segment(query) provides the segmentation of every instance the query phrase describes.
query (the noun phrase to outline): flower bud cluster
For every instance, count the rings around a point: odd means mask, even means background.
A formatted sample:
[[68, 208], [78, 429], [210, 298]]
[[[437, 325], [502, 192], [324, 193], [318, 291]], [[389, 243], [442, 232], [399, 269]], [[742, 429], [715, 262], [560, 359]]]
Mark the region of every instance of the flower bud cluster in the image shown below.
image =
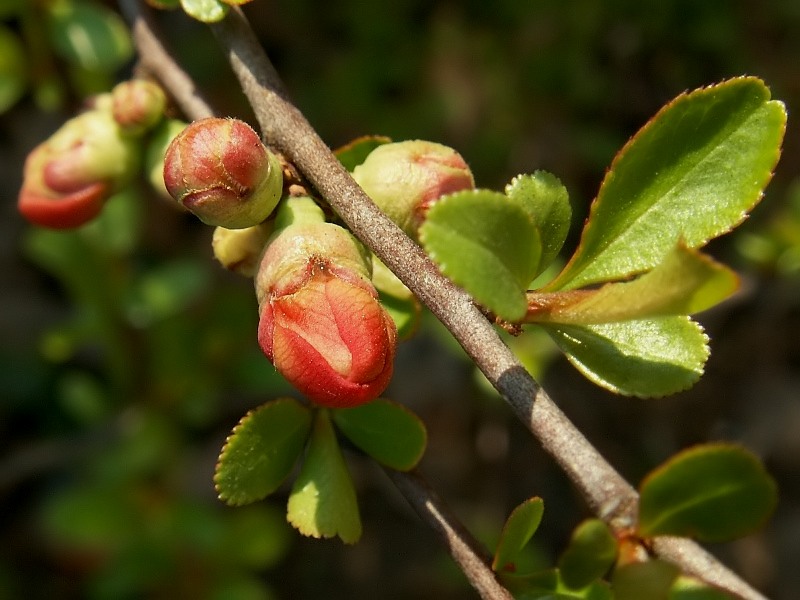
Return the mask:
[[24, 166], [23, 183], [18, 198], [18, 211], [34, 224], [59, 229], [77, 227], [89, 221], [99, 214], [108, 198], [128, 182], [139, 168], [142, 142], [140, 137], [160, 120], [164, 110], [165, 98], [163, 92], [154, 84], [142, 81], [133, 81], [118, 85], [111, 94], [103, 95], [95, 99], [91, 108], [69, 120], [49, 138], [31, 151]]
[[265, 248], [255, 279], [256, 292], [260, 312], [258, 340], [263, 351], [287, 380], [317, 404], [332, 407], [351, 407], [373, 400], [384, 391], [392, 375], [397, 333], [393, 320], [379, 302], [378, 295], [370, 279], [370, 256], [348, 231], [337, 225], [325, 222], [322, 212], [309, 197], [286, 199], [276, 218], [276, 229]]

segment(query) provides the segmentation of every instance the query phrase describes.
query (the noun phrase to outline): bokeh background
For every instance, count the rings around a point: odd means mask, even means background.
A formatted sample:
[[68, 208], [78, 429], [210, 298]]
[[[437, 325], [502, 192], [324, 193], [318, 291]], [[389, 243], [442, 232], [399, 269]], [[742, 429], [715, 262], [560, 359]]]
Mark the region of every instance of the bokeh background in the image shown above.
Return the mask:
[[[59, 40], [66, 0], [2, 0], [0, 90], [9, 98], [0, 125], [0, 598], [464, 599], [477, 596], [379, 468], [354, 452], [346, 454], [359, 491], [365, 536], [357, 546], [300, 538], [284, 523], [285, 487], [265, 502], [233, 510], [216, 500], [211, 477], [225, 435], [246, 411], [271, 398], [292, 393], [260, 354], [255, 340], [256, 308], [250, 282], [219, 269], [210, 256], [211, 230], [157, 198], [144, 182], [109, 204], [100, 221], [72, 234], [44, 232], [26, 225], [14, 210], [25, 154], [77, 109], [82, 98], [130, 75], [134, 60], [123, 57], [113, 65], [80, 65]], [[683, 447], [710, 440], [740, 441], [761, 456], [780, 486], [780, 504], [766, 528], [745, 539], [709, 548], [772, 599], [800, 598], [800, 179], [800, 143], [794, 108], [800, 106], [800, 1], [796, 0], [606, 0], [551, 0], [331, 2], [254, 0], [245, 10], [300, 108], [332, 147], [369, 133], [439, 141], [457, 148], [472, 166], [479, 186], [499, 188], [516, 174], [545, 168], [560, 177], [570, 191], [575, 217], [567, 249], [573, 248], [590, 202], [616, 150], [665, 103], [682, 91], [744, 74], [761, 76], [789, 109], [789, 123], [783, 157], [762, 203], [743, 226], [709, 248], [744, 274], [739, 296], [700, 318], [713, 341], [705, 378], [688, 392], [660, 400], [623, 399], [593, 387], [535, 334], [514, 343], [551, 395], [597, 447], [632, 482]], [[420, 469], [474, 534], [491, 545], [511, 508], [532, 495], [545, 498], [545, 517], [528, 559], [549, 566], [587, 511], [570, 484], [432, 319], [426, 318], [417, 338], [402, 345], [389, 396], [412, 407], [428, 425], [430, 442]], [[220, 113], [253, 119], [208, 29], [177, 12], [158, 15], [171, 47]]]

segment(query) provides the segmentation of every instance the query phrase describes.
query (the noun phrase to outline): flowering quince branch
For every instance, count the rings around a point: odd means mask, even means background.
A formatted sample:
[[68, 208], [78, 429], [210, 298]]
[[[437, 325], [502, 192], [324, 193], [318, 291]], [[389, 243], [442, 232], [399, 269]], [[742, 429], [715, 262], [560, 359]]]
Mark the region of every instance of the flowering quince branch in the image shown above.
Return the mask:
[[[347, 224], [351, 231], [373, 250], [445, 325], [510, 405], [516, 414], [560, 465], [584, 496], [591, 508], [617, 531], [623, 531], [635, 522], [637, 510], [637, 493], [602, 457], [555, 405], [544, 390], [530, 377], [468, 295], [445, 279], [417, 246], [375, 206], [342, 166], [299, 111], [289, 102], [282, 84], [240, 10], [233, 8], [224, 20], [210, 26], [229, 55], [230, 62], [254, 110], [265, 139], [286, 155]], [[684, 571], [745, 598], [762, 598], [759, 594], [696, 544], [686, 539], [661, 537], [653, 540], [655, 554], [674, 562]], [[186, 110], [190, 117], [209, 116], [196, 110]], [[139, 42], [141, 22], [137, 22], [135, 33]], [[166, 78], [163, 84], [177, 95]], [[411, 500], [419, 508], [423, 504]]]

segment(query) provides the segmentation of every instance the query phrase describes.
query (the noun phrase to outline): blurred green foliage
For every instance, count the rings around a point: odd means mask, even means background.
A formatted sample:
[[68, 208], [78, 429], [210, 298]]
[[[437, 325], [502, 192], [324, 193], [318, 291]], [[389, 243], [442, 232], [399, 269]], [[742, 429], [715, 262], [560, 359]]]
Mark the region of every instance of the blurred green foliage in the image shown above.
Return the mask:
[[[13, 210], [25, 154], [90, 93], [108, 88], [132, 66], [115, 25], [108, 25], [107, 68], [80, 61], [49, 34], [55, 8], [72, 5], [108, 15], [115, 3], [7, 0], [0, 4], [0, 121], [3, 252], [1, 256], [0, 445], [0, 598], [317, 598], [470, 598], [475, 596], [434, 541], [366, 462], [353, 464], [354, 478], [363, 497], [364, 539], [352, 549], [297, 539], [280, 517], [282, 507], [263, 503], [243, 509], [226, 509], [214, 496], [212, 480], [215, 459], [228, 431], [247, 409], [289, 391], [257, 349], [255, 301], [249, 283], [224, 274], [210, 261], [210, 231], [140, 190], [113, 199], [98, 222], [70, 234], [27, 229]], [[615, 151], [660, 107], [679, 92], [745, 73], [761, 76], [792, 111], [800, 97], [800, 4], [793, 0], [674, 0], [666, 2], [568, 0], [363, 3], [357, 0], [274, 2], [257, 0], [245, 8], [297, 103], [333, 148], [365, 133], [437, 140], [459, 149], [474, 169], [479, 186], [498, 189], [517, 173], [546, 168], [565, 182], [576, 214], [583, 216]], [[783, 494], [775, 530], [726, 551], [731, 563], [776, 599], [800, 596], [796, 513], [800, 495], [795, 477], [800, 457], [785, 429], [796, 423], [791, 401], [800, 361], [796, 291], [777, 302], [768, 288], [761, 294], [772, 313], [750, 304], [713, 331], [719, 359], [692, 394], [652, 408], [597, 394], [570, 372], [548, 369], [546, 385], [577, 423], [632, 480], [687, 443], [725, 434], [751, 441], [775, 469]], [[582, 510], [570, 487], [501, 404], [484, 393], [467, 364], [452, 358], [430, 326], [403, 348], [390, 396], [412, 406], [429, 428], [431, 442], [422, 469], [474, 531], [498, 531], [503, 518], [521, 500], [537, 493], [549, 503], [534, 551], [552, 557], [563, 547]], [[250, 115], [209, 32], [177, 11], [158, 14], [173, 49], [221, 114]], [[799, 166], [796, 128], [790, 130], [777, 178], [749, 225], [783, 253], [795, 244], [793, 236], [759, 227], [771, 218], [792, 230], [778, 207]], [[767, 370], [774, 391], [753, 411], [754, 388], [744, 384]], [[525, 357], [538, 369], [550, 354], [532, 342]]]

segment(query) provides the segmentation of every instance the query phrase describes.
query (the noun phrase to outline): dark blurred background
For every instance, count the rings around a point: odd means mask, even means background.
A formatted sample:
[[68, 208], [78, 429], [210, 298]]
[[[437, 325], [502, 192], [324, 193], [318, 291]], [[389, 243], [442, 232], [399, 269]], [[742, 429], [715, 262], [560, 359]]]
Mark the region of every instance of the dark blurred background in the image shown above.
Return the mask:
[[[14, 210], [24, 156], [76, 109], [82, 96], [130, 75], [133, 60], [100, 74], [81, 69], [48, 46], [48, 2], [39, 1], [22, 12], [0, 9], [4, 28], [24, 40], [27, 86], [0, 117], [0, 291], [0, 598], [331, 598], [475, 598], [476, 594], [378, 467], [353, 452], [347, 455], [359, 492], [365, 535], [357, 546], [300, 538], [283, 522], [287, 488], [255, 506], [231, 510], [216, 500], [212, 482], [215, 460], [228, 431], [247, 410], [289, 390], [256, 348], [256, 305], [250, 281], [222, 271], [210, 258], [211, 229], [173, 209], [142, 185], [111, 202], [99, 221], [74, 234], [44, 232], [27, 226]], [[616, 150], [665, 103], [682, 91], [744, 74], [761, 76], [789, 109], [789, 123], [783, 157], [762, 204], [742, 227], [709, 249], [743, 273], [743, 290], [735, 299], [700, 317], [713, 342], [706, 375], [692, 390], [668, 398], [646, 401], [615, 396], [591, 385], [535, 334], [514, 343], [555, 400], [611, 462], [632, 482], [685, 446], [710, 440], [740, 441], [761, 456], [781, 488], [778, 510], [763, 532], [709, 549], [773, 599], [800, 598], [800, 195], [797, 176], [800, 146], [793, 108], [800, 105], [800, 1], [498, 0], [494, 2], [357, 1], [256, 0], [245, 9], [298, 106], [333, 148], [365, 133], [434, 140], [453, 146], [466, 157], [481, 187], [501, 188], [515, 174], [544, 168], [559, 176], [570, 191], [575, 217], [567, 249], [574, 248], [587, 209]], [[545, 517], [528, 559], [550, 566], [587, 510], [569, 483], [433, 320], [426, 318], [418, 336], [402, 346], [389, 396], [412, 407], [428, 425], [430, 442], [421, 470], [475, 535], [492, 545], [509, 510], [533, 494], [545, 500]], [[169, 44], [220, 113], [253, 119], [207, 28], [177, 12], [158, 14]]]

